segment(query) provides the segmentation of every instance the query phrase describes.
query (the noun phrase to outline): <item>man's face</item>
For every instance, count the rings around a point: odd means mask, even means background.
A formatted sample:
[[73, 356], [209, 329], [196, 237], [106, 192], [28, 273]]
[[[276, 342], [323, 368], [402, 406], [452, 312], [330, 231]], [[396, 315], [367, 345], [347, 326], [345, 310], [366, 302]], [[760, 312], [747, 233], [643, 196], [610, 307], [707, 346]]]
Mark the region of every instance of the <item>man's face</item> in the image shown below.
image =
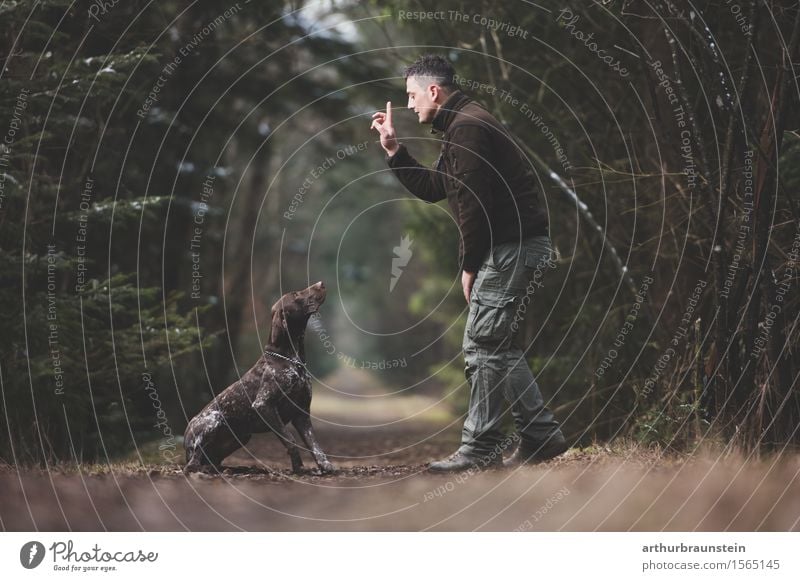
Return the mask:
[[420, 123], [431, 123], [439, 108], [440, 90], [438, 86], [432, 83], [429, 83], [430, 79], [419, 77], [407, 77], [406, 84], [408, 99], [408, 108], [412, 110], [417, 114]]

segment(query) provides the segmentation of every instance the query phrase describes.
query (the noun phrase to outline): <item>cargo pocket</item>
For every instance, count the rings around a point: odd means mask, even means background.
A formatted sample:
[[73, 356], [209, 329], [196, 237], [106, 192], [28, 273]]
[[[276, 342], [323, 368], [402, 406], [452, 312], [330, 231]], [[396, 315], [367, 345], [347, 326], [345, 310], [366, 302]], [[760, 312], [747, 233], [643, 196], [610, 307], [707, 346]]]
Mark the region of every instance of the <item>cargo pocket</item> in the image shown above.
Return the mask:
[[493, 245], [490, 254], [491, 266], [496, 270], [502, 272], [507, 270], [518, 262], [520, 254], [521, 245], [518, 241]]
[[484, 289], [474, 295], [474, 303], [471, 307], [470, 317], [468, 323], [467, 336], [476, 343], [483, 343], [498, 344], [511, 336], [511, 326], [515, 311], [516, 295], [500, 290], [494, 290], [488, 291]]
[[525, 267], [533, 269], [540, 269], [553, 268], [557, 262], [557, 258], [548, 239], [544, 238], [540, 240], [536, 238], [533, 247], [527, 247], [525, 255]]

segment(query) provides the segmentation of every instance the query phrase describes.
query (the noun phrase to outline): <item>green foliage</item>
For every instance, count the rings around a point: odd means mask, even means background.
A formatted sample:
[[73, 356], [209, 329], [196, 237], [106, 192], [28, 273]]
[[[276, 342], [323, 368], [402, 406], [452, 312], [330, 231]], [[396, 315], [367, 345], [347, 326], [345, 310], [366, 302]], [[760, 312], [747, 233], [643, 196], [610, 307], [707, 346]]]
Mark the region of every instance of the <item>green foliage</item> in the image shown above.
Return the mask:
[[[92, 153], [103, 148], [103, 138], [120, 132], [101, 116], [113, 108], [118, 98], [123, 102], [134, 99], [143, 87], [126, 83], [136, 67], [155, 62], [155, 56], [133, 42], [108, 54], [95, 45], [96, 53], [70, 59], [81, 38], [66, 32], [79, 24], [74, 12], [63, 21], [64, 31], [54, 30], [61, 12], [69, 3], [48, 2], [25, 27], [6, 73], [11, 78], [0, 86], [0, 131], [4, 134], [3, 195], [0, 205], [0, 281], [0, 315], [4, 331], [0, 339], [0, 377], [2, 381], [0, 458], [7, 463], [48, 462], [103, 459], [129, 449], [139, 437], [153, 438], [158, 409], [142, 381], [200, 348], [210, 348], [214, 336], [196, 325], [196, 315], [208, 309], [187, 310], [182, 292], [166, 289], [133, 272], [138, 238], [157, 236], [156, 224], [169, 198], [133, 196], [125, 189], [115, 192], [112, 181], [103, 179], [117, 161], [105, 151], [92, 167]], [[5, 23], [18, 22], [31, 10], [31, 2], [5, 3]], [[41, 62], [34, 72], [31, 67], [45, 44], [56, 41], [59, 48], [41, 52]], [[115, 259], [112, 248], [124, 248], [122, 260]], [[158, 402], [175, 399], [162, 390]], [[110, 20], [127, 18], [122, 9]]]
[[636, 442], [646, 445], [658, 444], [661, 448], [682, 452], [689, 451], [709, 437], [709, 429], [711, 425], [706, 419], [702, 418], [703, 410], [698, 401], [691, 398], [684, 393], [679, 395], [667, 405], [661, 404], [653, 405], [636, 415], [632, 431], [632, 435]]

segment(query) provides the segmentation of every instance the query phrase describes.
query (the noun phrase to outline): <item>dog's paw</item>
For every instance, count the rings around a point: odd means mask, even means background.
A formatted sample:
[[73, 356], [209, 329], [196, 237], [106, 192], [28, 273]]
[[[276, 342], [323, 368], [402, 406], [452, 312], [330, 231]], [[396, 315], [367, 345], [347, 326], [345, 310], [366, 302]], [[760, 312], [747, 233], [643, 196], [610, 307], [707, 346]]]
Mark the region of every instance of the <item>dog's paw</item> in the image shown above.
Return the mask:
[[319, 464], [319, 469], [322, 474], [330, 474], [335, 473], [336, 470], [333, 464], [328, 461]]

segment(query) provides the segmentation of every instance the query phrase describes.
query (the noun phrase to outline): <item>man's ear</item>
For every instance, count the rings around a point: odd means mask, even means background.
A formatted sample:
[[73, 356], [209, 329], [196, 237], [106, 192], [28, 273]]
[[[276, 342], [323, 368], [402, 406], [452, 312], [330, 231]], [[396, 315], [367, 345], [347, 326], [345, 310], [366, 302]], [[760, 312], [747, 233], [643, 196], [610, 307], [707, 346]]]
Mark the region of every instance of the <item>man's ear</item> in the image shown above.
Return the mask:
[[429, 90], [431, 100], [439, 104], [443, 104], [449, 96], [450, 92], [444, 89], [439, 85], [435, 84], [431, 84]]

